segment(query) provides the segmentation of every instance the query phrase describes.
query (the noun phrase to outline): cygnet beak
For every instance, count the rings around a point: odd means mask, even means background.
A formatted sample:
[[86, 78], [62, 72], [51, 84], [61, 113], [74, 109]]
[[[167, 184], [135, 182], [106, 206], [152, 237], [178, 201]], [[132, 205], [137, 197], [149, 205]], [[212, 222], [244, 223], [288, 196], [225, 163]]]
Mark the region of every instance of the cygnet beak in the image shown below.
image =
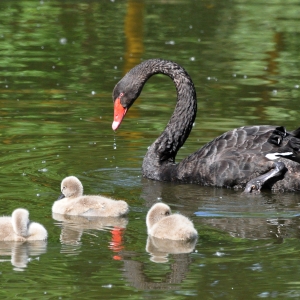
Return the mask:
[[57, 200], [61, 200], [61, 199], [65, 198], [65, 196], [62, 192], [61, 194], [58, 198]]

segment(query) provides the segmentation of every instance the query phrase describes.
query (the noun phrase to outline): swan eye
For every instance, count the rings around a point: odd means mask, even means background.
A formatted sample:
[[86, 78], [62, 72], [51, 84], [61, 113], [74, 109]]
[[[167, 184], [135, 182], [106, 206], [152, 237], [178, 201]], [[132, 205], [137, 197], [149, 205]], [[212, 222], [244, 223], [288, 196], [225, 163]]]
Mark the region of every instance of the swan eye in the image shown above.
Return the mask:
[[122, 91], [119, 96], [119, 98], [123, 97], [124, 95], [124, 93]]
[[171, 214], [167, 211], [165, 214], [167, 216]]

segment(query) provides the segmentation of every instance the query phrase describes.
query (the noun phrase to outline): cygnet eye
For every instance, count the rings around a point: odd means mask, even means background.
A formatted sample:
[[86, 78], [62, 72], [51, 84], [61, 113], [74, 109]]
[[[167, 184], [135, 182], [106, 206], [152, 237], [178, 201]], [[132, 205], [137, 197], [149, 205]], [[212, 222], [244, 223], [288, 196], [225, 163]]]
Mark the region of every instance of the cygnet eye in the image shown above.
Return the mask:
[[165, 213], [166, 216], [170, 215], [170, 212], [168, 211], [166, 212]]

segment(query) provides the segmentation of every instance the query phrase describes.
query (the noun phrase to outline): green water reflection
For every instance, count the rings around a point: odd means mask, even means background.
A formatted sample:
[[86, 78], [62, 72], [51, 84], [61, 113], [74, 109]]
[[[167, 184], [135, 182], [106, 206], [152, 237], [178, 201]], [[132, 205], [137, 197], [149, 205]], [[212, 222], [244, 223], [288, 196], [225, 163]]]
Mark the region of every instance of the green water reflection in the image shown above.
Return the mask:
[[[183, 65], [193, 78], [198, 94], [198, 116], [191, 135], [177, 157], [181, 159], [224, 131], [240, 126], [254, 124], [278, 124], [293, 129], [299, 126], [300, 96], [299, 56], [300, 40], [299, 18], [300, 6], [297, 1], [191, 1], [99, 1], [5, 0], [0, 2], [0, 175], [1, 179], [0, 214], [9, 215], [17, 206], [29, 209], [31, 220], [44, 224], [50, 234], [46, 245], [0, 244], [0, 299], [7, 299], [100, 299], [142, 299], [146, 298], [171, 299], [215, 299], [300, 298], [299, 283], [299, 194], [264, 194], [248, 198], [235, 191], [155, 182], [141, 178], [140, 168], [146, 149], [164, 128], [172, 112], [176, 97], [175, 90], [169, 78], [157, 76], [150, 79], [136, 105], [131, 108], [119, 131], [115, 133], [111, 130], [112, 112], [111, 92], [117, 81], [132, 67], [142, 60], [155, 57], [173, 60]], [[200, 236], [194, 252], [187, 254], [162, 254], [162, 263], [156, 263], [152, 253], [146, 250], [147, 239], [145, 217], [148, 208], [159, 199], [166, 202], [175, 210], [192, 218]], [[87, 194], [101, 194], [128, 201], [131, 208], [128, 218], [119, 223], [109, 220], [80, 220], [55, 218], [51, 213], [52, 202], [59, 196], [60, 181], [67, 175], [76, 175], [82, 180]]]

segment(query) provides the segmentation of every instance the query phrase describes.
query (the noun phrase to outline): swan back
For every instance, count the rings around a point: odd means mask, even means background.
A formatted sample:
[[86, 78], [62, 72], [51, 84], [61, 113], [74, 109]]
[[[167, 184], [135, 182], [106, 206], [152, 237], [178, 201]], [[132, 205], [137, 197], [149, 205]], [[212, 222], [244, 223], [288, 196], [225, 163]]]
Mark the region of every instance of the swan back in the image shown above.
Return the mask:
[[[0, 241], [24, 241], [26, 240], [22, 237], [17, 235], [14, 230], [12, 224], [12, 217], [10, 216], [3, 216], [1, 217], [0, 218]], [[19, 239], [17, 238], [20, 237]]]
[[103, 211], [102, 216], [109, 217], [114, 217], [123, 216], [127, 214], [129, 210], [128, 205], [125, 201], [121, 200], [115, 200], [107, 198], [100, 196], [98, 196], [100, 201], [101, 201], [102, 209]]
[[149, 235], [162, 239], [179, 240], [192, 240], [197, 238], [198, 234], [191, 221], [186, 217], [180, 214], [171, 214], [171, 210], [169, 206], [165, 204], [161, 203], [157, 203], [152, 206], [147, 215], [146, 219], [146, 223]]
[[61, 183], [61, 191], [65, 198], [74, 198], [79, 197], [83, 195], [83, 186], [79, 179], [77, 177], [73, 176], [69, 176], [69, 177], [64, 178]]

